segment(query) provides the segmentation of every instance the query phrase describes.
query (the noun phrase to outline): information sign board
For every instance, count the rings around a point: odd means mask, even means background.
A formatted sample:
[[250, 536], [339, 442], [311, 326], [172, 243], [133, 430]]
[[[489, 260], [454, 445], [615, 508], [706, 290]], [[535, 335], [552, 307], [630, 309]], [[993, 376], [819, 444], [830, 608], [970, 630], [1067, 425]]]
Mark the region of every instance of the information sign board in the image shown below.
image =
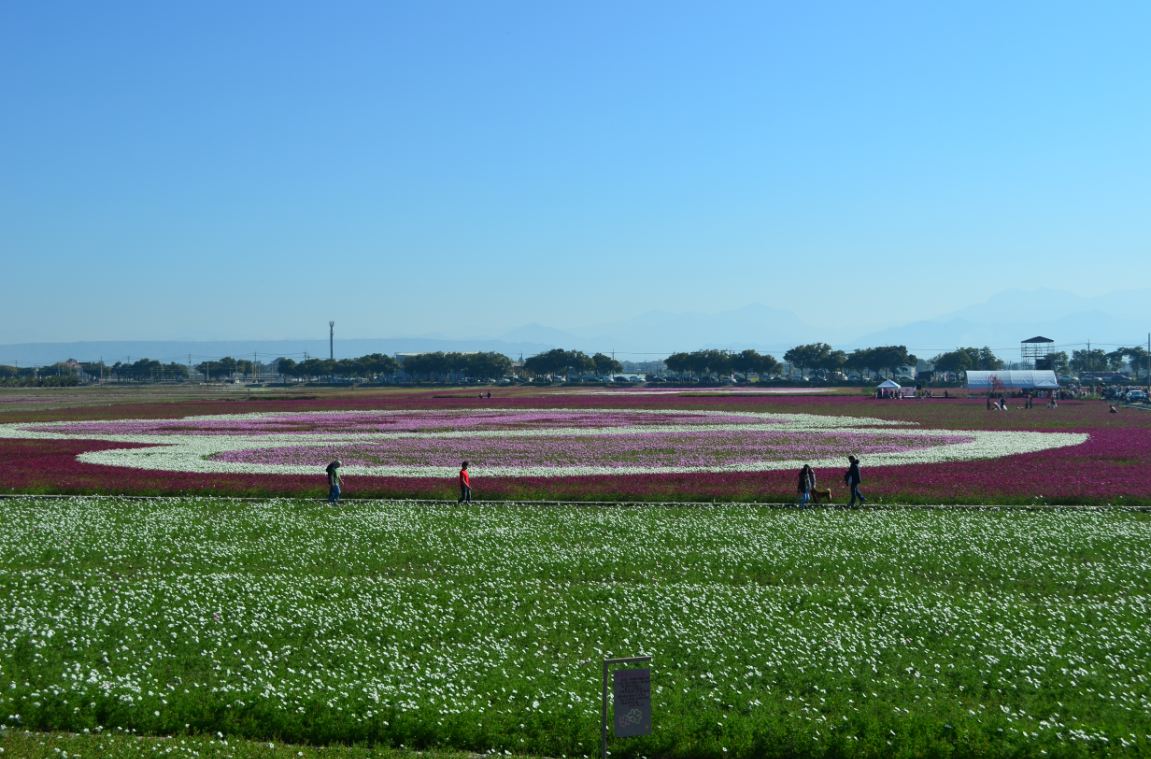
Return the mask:
[[651, 708], [650, 669], [622, 669], [613, 671], [614, 717], [615, 736], [620, 737], [630, 737], [651, 734]]

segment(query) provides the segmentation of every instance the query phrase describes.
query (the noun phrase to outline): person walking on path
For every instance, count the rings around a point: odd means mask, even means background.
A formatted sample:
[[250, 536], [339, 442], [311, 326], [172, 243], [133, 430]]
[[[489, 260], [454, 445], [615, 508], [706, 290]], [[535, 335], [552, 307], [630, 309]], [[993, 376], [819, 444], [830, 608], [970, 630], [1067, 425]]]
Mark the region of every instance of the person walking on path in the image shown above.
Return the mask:
[[805, 464], [799, 472], [798, 491], [800, 502], [798, 505], [803, 506], [807, 505], [810, 501], [816, 485], [816, 478], [813, 470], [810, 465]]
[[328, 464], [325, 470], [327, 474], [329, 489], [328, 503], [334, 506], [338, 504], [341, 493], [341, 486], [342, 482], [339, 470], [342, 465], [341, 460], [334, 460]]
[[458, 503], [471, 503], [471, 491], [470, 480], [467, 461], [463, 461], [458, 475], [460, 491], [460, 495]]
[[849, 467], [844, 476], [845, 483], [850, 489], [850, 501], [847, 508], [855, 508], [858, 500], [860, 507], [865, 502], [865, 498], [859, 490], [859, 486], [861, 482], [861, 477], [859, 469], [859, 461], [854, 455], [848, 455]]

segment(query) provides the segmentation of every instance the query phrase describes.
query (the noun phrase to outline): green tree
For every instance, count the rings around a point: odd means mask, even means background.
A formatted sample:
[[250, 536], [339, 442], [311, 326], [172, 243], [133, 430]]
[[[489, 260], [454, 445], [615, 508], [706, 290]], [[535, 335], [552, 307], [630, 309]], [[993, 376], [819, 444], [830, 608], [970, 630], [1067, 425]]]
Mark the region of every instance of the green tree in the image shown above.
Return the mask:
[[942, 372], [957, 373], [970, 370], [1001, 370], [1005, 365], [993, 352], [990, 348], [986, 346], [982, 348], [963, 347], [937, 355], [932, 361], [935, 371]]
[[762, 380], [762, 378], [777, 375], [781, 371], [782, 365], [775, 357], [769, 354], [762, 354], [755, 370]]
[[619, 373], [623, 370], [622, 364], [615, 359], [602, 353], [597, 353], [592, 356], [595, 371], [597, 375], [601, 377]]
[[872, 372], [895, 374], [900, 367], [907, 366], [915, 366], [918, 360], [916, 356], [908, 352], [905, 346], [881, 346], [855, 350], [848, 356], [845, 364], [849, 369], [863, 373]]
[[1107, 353], [1101, 349], [1086, 349], [1073, 351], [1069, 364], [1071, 369], [1077, 373], [1088, 372], [1100, 372], [1108, 370], [1109, 364]]
[[293, 377], [297, 376], [297, 370], [298, 364], [294, 359], [286, 357], [282, 357], [275, 360], [274, 364], [275, 370], [285, 382], [288, 377]]
[[450, 369], [449, 361], [446, 354], [442, 352], [430, 352], [403, 357], [402, 366], [404, 372], [415, 378], [430, 381], [437, 379], [441, 381], [445, 380]]
[[934, 370], [938, 373], [946, 373], [957, 374], [974, 368], [975, 364], [967, 349], [963, 348], [939, 354], [932, 359]]
[[377, 379], [394, 376], [399, 370], [399, 364], [393, 357], [379, 353], [374, 353], [363, 356], [358, 360], [365, 372], [365, 376]]
[[332, 376], [347, 379], [364, 377], [367, 373], [362, 364], [356, 359], [339, 359], [334, 361], [332, 368]]
[[207, 381], [218, 380], [228, 381], [232, 379], [241, 363], [232, 357], [225, 357], [199, 363], [194, 368], [203, 375]]
[[668, 371], [672, 372], [677, 375], [684, 375], [692, 373], [692, 361], [690, 355], [685, 352], [677, 352], [670, 355], [664, 359], [664, 364]]
[[1039, 358], [1036, 362], [1036, 369], [1052, 370], [1058, 373], [1065, 373], [1070, 369], [1067, 352], [1052, 352], [1043, 357]]
[[512, 362], [510, 358], [497, 352], [481, 352], [465, 355], [460, 370], [471, 378], [485, 380], [497, 379], [508, 376], [511, 372]]
[[990, 347], [985, 346], [978, 350], [978, 355], [975, 364], [976, 370], [983, 370], [994, 371], [1003, 369], [1005, 366], [1004, 362], [996, 356]]
[[97, 379], [102, 378], [107, 370], [107, 368], [103, 361], [98, 362], [81, 362], [80, 367], [82, 372], [89, 376]]
[[159, 361], [146, 358], [142, 358], [132, 363], [120, 362], [115, 363], [110, 370], [113, 377], [120, 381], [148, 382], [157, 381], [161, 378], [163, 366]]
[[189, 379], [190, 373], [188, 367], [183, 364], [175, 362], [171, 362], [162, 366], [161, 371], [161, 377], [166, 380], [183, 382]]
[[872, 349], [873, 353], [872, 360], [874, 364], [873, 368], [887, 371], [894, 375], [901, 366], [914, 366], [917, 361], [916, 357], [908, 352], [905, 346], [898, 345], [896, 346], [883, 346]]
[[547, 352], [530, 357], [524, 361], [524, 369], [535, 376], [553, 376], [563, 374], [567, 379], [573, 371], [579, 373], [592, 371], [595, 367], [593, 360], [583, 352], [576, 350], [553, 349]]
[[701, 372], [714, 377], [730, 376], [734, 367], [734, 356], [728, 351], [713, 349], [709, 349], [696, 352]]
[[745, 375], [758, 372], [761, 361], [764, 357], [757, 351], [753, 349], [746, 349], [730, 357], [733, 371]]
[[310, 380], [314, 380], [332, 376], [335, 367], [334, 362], [328, 359], [310, 358], [298, 364], [297, 370], [298, 376]]
[[1134, 346], [1134, 347], [1122, 349], [1127, 359], [1131, 372], [1135, 377], [1146, 376], [1151, 368], [1151, 356], [1145, 348], [1141, 346]]
[[847, 356], [845, 363], [845, 368], [853, 372], [858, 372], [864, 375], [868, 373], [871, 367], [871, 359], [869, 350], [865, 349], [857, 349]]
[[[733, 354], [728, 351], [715, 349], [706, 349], [688, 353], [682, 352], [671, 354], [664, 361], [665, 367], [670, 371], [679, 375], [686, 375], [693, 378], [730, 376], [733, 371], [761, 371], [774, 370], [779, 364], [770, 356], [761, 356], [754, 351], [745, 351], [739, 354]], [[757, 367], [751, 369], [743, 367]]]
[[732, 369], [736, 372], [746, 375], [754, 373], [763, 377], [779, 372], [780, 364], [773, 356], [761, 354], [753, 349], [746, 349], [732, 356]]
[[814, 343], [792, 347], [784, 355], [784, 360], [799, 369], [804, 375], [808, 371], [819, 368], [825, 368], [831, 359], [832, 351], [831, 346], [825, 343]]
[[845, 367], [847, 360], [847, 354], [841, 350], [832, 350], [826, 357], [819, 368], [829, 371], [840, 371]]

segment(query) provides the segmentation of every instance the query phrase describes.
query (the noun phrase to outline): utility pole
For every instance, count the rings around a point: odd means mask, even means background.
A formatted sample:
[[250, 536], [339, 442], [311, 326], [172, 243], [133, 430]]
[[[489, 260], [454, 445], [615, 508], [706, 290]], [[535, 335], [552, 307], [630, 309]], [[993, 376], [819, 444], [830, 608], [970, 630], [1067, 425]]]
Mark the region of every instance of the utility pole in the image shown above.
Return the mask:
[[330, 353], [329, 358], [334, 361], [334, 321], [329, 321], [330, 333], [329, 339], [330, 341]]

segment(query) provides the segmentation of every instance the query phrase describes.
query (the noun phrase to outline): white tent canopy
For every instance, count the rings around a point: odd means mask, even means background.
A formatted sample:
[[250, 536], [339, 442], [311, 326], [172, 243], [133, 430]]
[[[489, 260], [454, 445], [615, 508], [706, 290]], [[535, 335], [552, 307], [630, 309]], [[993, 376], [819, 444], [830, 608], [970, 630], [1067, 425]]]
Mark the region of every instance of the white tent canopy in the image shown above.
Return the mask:
[[893, 380], [888, 379], [877, 385], [875, 393], [877, 398], [894, 398], [915, 397], [916, 393], [915, 388], [905, 388]]
[[997, 390], [1013, 391], [1018, 390], [1051, 390], [1058, 389], [1059, 385], [1054, 370], [1007, 370], [1003, 371], [966, 371], [966, 387], [970, 390], [987, 392]]

